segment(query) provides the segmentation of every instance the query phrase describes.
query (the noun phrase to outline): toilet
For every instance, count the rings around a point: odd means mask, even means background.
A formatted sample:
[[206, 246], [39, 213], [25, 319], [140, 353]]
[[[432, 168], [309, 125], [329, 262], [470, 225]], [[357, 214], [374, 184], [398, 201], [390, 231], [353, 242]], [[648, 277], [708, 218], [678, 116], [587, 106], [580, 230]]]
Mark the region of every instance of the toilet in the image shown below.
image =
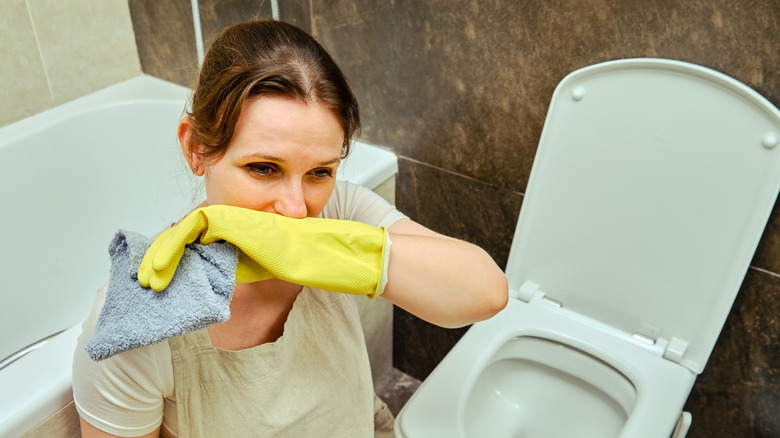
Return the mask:
[[506, 308], [490, 319], [473, 325], [410, 399], [396, 419], [395, 436], [406, 438], [610, 438], [685, 437], [693, 418], [682, 410], [695, 380], [703, 370], [740, 287], [780, 189], [780, 111], [753, 90], [730, 77], [701, 66], [665, 59], [626, 59], [588, 66], [565, 77], [554, 92], [532, 169], [506, 268], [511, 298]]

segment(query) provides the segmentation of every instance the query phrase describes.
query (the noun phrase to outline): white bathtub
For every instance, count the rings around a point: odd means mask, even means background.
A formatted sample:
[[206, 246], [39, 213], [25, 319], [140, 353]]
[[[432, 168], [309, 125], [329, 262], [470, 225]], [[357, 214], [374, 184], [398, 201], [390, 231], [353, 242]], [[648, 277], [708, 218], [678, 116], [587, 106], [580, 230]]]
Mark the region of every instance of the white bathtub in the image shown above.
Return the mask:
[[[3, 250], [0, 259], [0, 334], [0, 438], [18, 437], [71, 400], [71, 358], [82, 319], [87, 315], [98, 287], [105, 281], [109, 270], [107, 246], [114, 232], [120, 228], [151, 234], [185, 214], [200, 196], [195, 178], [190, 174], [177, 145], [176, 130], [189, 89], [143, 75], [0, 129], [0, 230]], [[337, 175], [373, 189], [397, 173], [397, 157], [387, 150], [358, 142]]]

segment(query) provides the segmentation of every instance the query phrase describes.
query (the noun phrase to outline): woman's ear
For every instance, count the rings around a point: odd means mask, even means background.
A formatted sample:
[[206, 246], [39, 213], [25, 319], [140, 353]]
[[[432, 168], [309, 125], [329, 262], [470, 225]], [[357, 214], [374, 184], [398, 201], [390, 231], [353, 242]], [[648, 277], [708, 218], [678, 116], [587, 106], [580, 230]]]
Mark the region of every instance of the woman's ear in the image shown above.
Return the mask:
[[202, 156], [200, 155], [198, 146], [192, 139], [192, 135], [194, 128], [192, 121], [189, 117], [185, 117], [179, 122], [178, 133], [178, 137], [181, 149], [184, 157], [194, 174], [201, 177], [205, 172]]

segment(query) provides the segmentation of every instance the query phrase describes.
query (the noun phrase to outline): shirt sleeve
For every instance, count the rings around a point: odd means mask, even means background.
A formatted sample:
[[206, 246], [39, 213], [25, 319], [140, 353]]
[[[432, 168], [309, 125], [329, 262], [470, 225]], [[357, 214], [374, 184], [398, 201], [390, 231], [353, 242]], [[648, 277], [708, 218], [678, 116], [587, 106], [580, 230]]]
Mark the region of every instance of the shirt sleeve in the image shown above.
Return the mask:
[[334, 192], [324, 210], [322, 216], [326, 218], [349, 220], [365, 223], [377, 227], [389, 227], [398, 220], [409, 218], [380, 196], [367, 188], [351, 183], [337, 180]]
[[73, 392], [75, 405], [80, 416], [86, 421], [100, 430], [123, 437], [144, 435], [154, 430], [162, 423], [165, 397], [172, 395], [173, 389], [173, 374], [169, 348], [166, 342], [151, 345], [127, 351], [100, 361], [94, 361], [89, 357], [84, 348], [93, 332], [97, 319], [105, 301], [107, 284], [99, 289], [91, 313], [83, 324], [73, 362]]

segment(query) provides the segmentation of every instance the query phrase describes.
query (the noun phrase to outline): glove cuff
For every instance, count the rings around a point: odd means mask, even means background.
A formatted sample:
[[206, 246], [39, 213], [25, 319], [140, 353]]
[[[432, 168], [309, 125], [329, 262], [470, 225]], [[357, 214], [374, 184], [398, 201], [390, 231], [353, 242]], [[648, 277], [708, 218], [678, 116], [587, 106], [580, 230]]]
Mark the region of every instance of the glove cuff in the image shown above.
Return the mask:
[[387, 284], [388, 280], [388, 271], [389, 261], [392, 243], [390, 239], [390, 235], [386, 228], [382, 227], [385, 235], [385, 241], [382, 258], [382, 270], [380, 278], [377, 285], [377, 289], [372, 293], [367, 295], [368, 298], [373, 300], [378, 296], [382, 295]]

